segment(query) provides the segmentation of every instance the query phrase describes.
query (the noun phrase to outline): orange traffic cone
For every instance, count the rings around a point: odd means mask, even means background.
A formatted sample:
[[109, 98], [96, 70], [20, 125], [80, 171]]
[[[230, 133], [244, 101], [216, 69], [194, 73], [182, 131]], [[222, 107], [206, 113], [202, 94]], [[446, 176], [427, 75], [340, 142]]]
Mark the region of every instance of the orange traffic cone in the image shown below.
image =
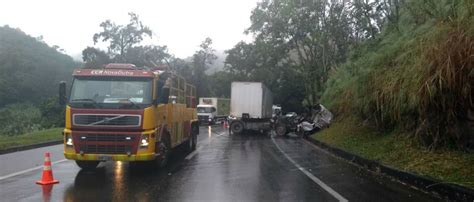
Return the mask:
[[224, 128], [228, 128], [228, 124], [226, 120], [223, 121], [223, 126]]
[[48, 152], [46, 153], [45, 154], [45, 158], [44, 167], [41, 180], [36, 182], [38, 184], [42, 185], [55, 184], [60, 182], [58, 180], [54, 180], [52, 171], [51, 164], [50, 153]]

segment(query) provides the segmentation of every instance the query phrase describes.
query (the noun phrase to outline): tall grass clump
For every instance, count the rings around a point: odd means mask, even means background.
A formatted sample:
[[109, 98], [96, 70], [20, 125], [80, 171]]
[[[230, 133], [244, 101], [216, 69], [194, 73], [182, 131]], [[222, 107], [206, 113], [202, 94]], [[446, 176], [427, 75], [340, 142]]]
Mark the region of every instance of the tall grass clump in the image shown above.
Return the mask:
[[447, 24], [446, 33], [439, 37], [434, 38], [438, 42], [428, 46], [422, 56], [424, 68], [420, 69], [419, 73], [422, 78], [422, 85], [419, 91], [419, 110], [421, 122], [416, 132], [416, 136], [424, 143], [431, 146], [435, 146], [453, 140], [460, 148], [474, 147], [472, 137], [474, 134], [469, 125], [471, 124], [469, 114], [474, 112], [473, 96], [474, 80], [474, 38], [462, 24], [452, 26]]
[[333, 70], [328, 81], [327, 88], [322, 97], [322, 101], [340, 117], [349, 116], [358, 116], [381, 131], [390, 131], [396, 129], [407, 131], [415, 141], [431, 149], [443, 146], [455, 146], [462, 149], [474, 148], [474, 135], [472, 123], [472, 116], [474, 112], [473, 98], [474, 76], [473, 64], [474, 60], [474, 32], [473, 1], [464, 0], [458, 1], [443, 1], [427, 0], [422, 3], [418, 1], [408, 1], [404, 6], [397, 30], [386, 30], [376, 39], [367, 42], [353, 51], [353, 56], [344, 64]]

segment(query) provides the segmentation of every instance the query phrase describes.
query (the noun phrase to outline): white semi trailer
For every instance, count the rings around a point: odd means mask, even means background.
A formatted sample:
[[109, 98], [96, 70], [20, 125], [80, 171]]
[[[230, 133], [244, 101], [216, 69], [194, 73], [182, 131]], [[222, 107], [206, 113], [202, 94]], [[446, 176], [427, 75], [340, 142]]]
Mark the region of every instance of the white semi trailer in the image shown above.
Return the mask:
[[266, 132], [271, 130], [271, 125], [273, 98], [271, 91], [261, 82], [232, 82], [231, 89], [231, 111], [230, 128], [231, 132], [238, 134], [241, 133], [245, 130], [250, 130]]

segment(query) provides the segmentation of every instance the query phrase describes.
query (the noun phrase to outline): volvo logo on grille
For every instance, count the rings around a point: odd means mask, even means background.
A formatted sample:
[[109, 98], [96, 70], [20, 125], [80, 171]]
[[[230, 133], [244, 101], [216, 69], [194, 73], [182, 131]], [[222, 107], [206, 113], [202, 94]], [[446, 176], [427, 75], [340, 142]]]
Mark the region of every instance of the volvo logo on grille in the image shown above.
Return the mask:
[[103, 121], [103, 123], [108, 124], [109, 123], [111, 119], [114, 120], [111, 118], [104, 118]]
[[110, 123], [110, 121], [124, 117], [124, 115], [120, 115], [118, 116], [113, 117], [107, 118], [109, 117], [104, 117], [104, 119], [93, 123], [87, 124], [90, 125], [94, 125], [101, 124], [106, 123], [104, 124]]
[[121, 114], [74, 114], [73, 117], [73, 124], [79, 126], [140, 126], [141, 119], [141, 115], [125, 114], [127, 115]]

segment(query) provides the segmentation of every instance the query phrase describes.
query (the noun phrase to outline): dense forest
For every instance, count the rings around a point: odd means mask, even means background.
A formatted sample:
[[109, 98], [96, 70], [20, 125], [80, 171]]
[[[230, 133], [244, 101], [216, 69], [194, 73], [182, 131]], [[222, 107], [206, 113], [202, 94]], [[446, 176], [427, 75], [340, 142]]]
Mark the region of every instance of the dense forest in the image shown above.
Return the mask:
[[2, 87], [0, 90], [0, 95], [2, 98], [0, 101], [0, 107], [15, 103], [24, 102], [30, 102], [35, 104], [40, 103], [44, 99], [57, 93], [57, 84], [60, 80], [64, 80], [70, 77], [73, 68], [79, 65], [69, 56], [60, 52], [58, 47], [50, 47], [39, 38], [34, 38], [26, 34], [20, 30], [5, 26], [0, 28], [0, 83]]
[[35, 38], [28, 35], [20, 30], [5, 26], [0, 28], [0, 134], [20, 134], [32, 130], [61, 125], [63, 123], [62, 112], [62, 108], [56, 105], [57, 101], [56, 96], [58, 91], [57, 87], [60, 80], [70, 80], [73, 68], [81, 64], [73, 61], [71, 57], [61, 52], [60, 48], [56, 46], [52, 47], [43, 42], [41, 38]]

